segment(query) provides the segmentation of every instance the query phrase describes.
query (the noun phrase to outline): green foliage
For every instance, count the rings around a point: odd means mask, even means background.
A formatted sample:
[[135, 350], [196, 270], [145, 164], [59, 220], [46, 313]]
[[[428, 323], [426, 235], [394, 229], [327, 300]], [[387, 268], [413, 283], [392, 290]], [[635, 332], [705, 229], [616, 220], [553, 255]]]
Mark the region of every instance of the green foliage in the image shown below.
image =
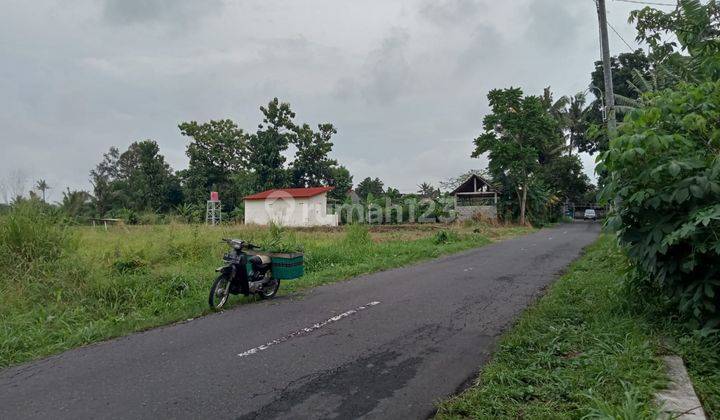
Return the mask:
[[[295, 115], [288, 104], [275, 98], [266, 106], [260, 107], [264, 119], [254, 134], [249, 134], [231, 120], [212, 120], [202, 123], [194, 121], [182, 123], [178, 126], [182, 134], [190, 139], [186, 152], [190, 162], [187, 169], [174, 173], [159, 152], [158, 144], [150, 140], [133, 143], [123, 154], [117, 147], [112, 147], [90, 174], [93, 187], [95, 214], [101, 217], [110, 214], [115, 214], [124, 208], [137, 212], [168, 213], [181, 208], [180, 220], [199, 222], [203, 218], [196, 213], [202, 212], [211, 191], [219, 191], [224, 213], [229, 213], [243, 207], [243, 196], [271, 188], [319, 186], [323, 185], [336, 187], [329, 195], [336, 200], [342, 200], [351, 188], [353, 179], [347, 169], [328, 157], [333, 147], [332, 137], [337, 131], [331, 123], [320, 124], [315, 132], [308, 124], [296, 125], [294, 121]], [[285, 153], [291, 143], [297, 147], [294, 161], [287, 167]], [[76, 204], [70, 209], [75, 212]]]
[[493, 90], [487, 95], [493, 112], [484, 118], [483, 125], [485, 132], [475, 139], [476, 148], [472, 156], [476, 157], [488, 153], [490, 161], [488, 169], [495, 180], [503, 179], [506, 190], [515, 192], [520, 212], [520, 224], [526, 223], [526, 208], [528, 191], [542, 164], [549, 160], [551, 152], [562, 147], [562, 137], [557, 121], [553, 118], [548, 110], [547, 100], [533, 96], [524, 97], [522, 90], [514, 88], [500, 90]]
[[341, 202], [345, 200], [348, 193], [352, 190], [353, 184], [353, 178], [348, 169], [343, 166], [330, 167], [329, 177], [326, 184], [335, 188], [328, 193], [328, 198]]
[[418, 184], [418, 189], [417, 193], [420, 197], [425, 198], [437, 198], [441, 195], [441, 191], [430, 184], [425, 182], [419, 185]]
[[63, 198], [59, 208], [71, 219], [77, 220], [90, 218], [93, 214], [92, 201], [93, 197], [86, 191], [78, 190], [71, 190], [68, 188], [63, 194]]
[[682, 85], [677, 89], [649, 95], [645, 99], [646, 106], [629, 114], [621, 128], [619, 137], [611, 141], [609, 150], [600, 156], [599, 167], [608, 173], [607, 183], [602, 193], [603, 198], [611, 202], [613, 211], [608, 223], [610, 228], [615, 229], [638, 273], [634, 278], [643, 283], [649, 291], [659, 290], [672, 297], [681, 311], [705, 323], [706, 328], [714, 328], [720, 325], [718, 306], [720, 302], [720, 176], [720, 83], [712, 82], [699, 85]]
[[333, 176], [332, 169], [337, 165], [337, 161], [328, 158], [328, 154], [331, 152], [333, 144], [330, 139], [337, 131], [332, 124], [322, 124], [318, 125], [318, 131], [314, 132], [307, 123], [295, 128], [295, 143], [297, 150], [290, 169], [292, 181], [292, 185], [296, 187], [312, 187], [325, 184]]
[[440, 245], [449, 243], [458, 240], [458, 236], [455, 232], [447, 230], [442, 230], [434, 234], [433, 241], [436, 245]]
[[623, 382], [624, 398], [620, 404], [609, 402], [600, 397], [595, 396], [592, 392], [587, 393], [591, 403], [591, 407], [583, 419], [594, 420], [629, 420], [646, 419], [650, 420], [659, 418], [661, 411], [659, 408], [649, 405], [641, 393], [637, 388], [630, 384]]
[[579, 157], [574, 155], [564, 155], [553, 157], [542, 167], [539, 174], [542, 182], [547, 186], [551, 193], [561, 201], [566, 201], [577, 203], [581, 201], [590, 187], [590, 180], [584, 172], [582, 163]]
[[263, 123], [259, 125], [256, 134], [250, 136], [248, 143], [249, 154], [248, 167], [255, 173], [257, 178], [256, 190], [260, 191], [272, 188], [283, 188], [290, 184], [289, 176], [284, 167], [286, 159], [282, 154], [297, 135], [294, 131], [296, 127], [293, 121], [295, 114], [291, 109], [289, 103], [281, 102], [275, 97], [266, 107], [260, 107], [263, 117]]
[[22, 269], [28, 265], [49, 263], [76, 249], [77, 243], [75, 234], [65, 225], [58, 214], [53, 214], [47, 207], [35, 202], [29, 201], [15, 204], [5, 216], [0, 217], [0, 264], [10, 269]]
[[141, 272], [147, 267], [147, 263], [137, 256], [127, 256], [129, 257], [120, 258], [116, 260], [113, 264], [114, 270], [121, 274]]
[[125, 224], [131, 225], [135, 225], [140, 223], [140, 218], [137, 212], [131, 209], [124, 208], [120, 210], [116, 213], [119, 218], [123, 220]]
[[196, 209], [194, 205], [187, 203], [183, 203], [179, 205], [175, 209], [177, 214], [183, 222], [187, 223], [191, 223], [196, 220], [194, 220], [193, 214]]
[[40, 191], [41, 191], [42, 195], [42, 201], [46, 203], [46, 191], [50, 189], [52, 189], [44, 179], [41, 179], [36, 182], [35, 188]]
[[384, 193], [384, 185], [382, 181], [378, 178], [373, 179], [369, 177], [367, 177], [358, 184], [355, 191], [361, 199], [366, 200], [368, 199], [368, 196], [372, 194], [375, 197], [381, 197]]
[[159, 151], [157, 143], [151, 140], [146, 140], [139, 142], [132, 143], [127, 150], [120, 155], [118, 148], [111, 148], [109, 152], [105, 154], [103, 160], [91, 173], [95, 196], [97, 211], [100, 216], [105, 215], [109, 210], [124, 207], [137, 211], [154, 211], [167, 210], [178, 204], [182, 199], [179, 180], [173, 173], [169, 165]]
[[368, 229], [365, 225], [357, 224], [351, 224], [347, 226], [344, 241], [345, 239], [345, 243], [356, 246], [366, 246], [370, 244], [371, 240]]
[[271, 222], [267, 229], [267, 233], [258, 245], [263, 251], [277, 253], [283, 253], [302, 252], [303, 248], [301, 244], [298, 243], [296, 236], [293, 231], [289, 231], [280, 225]]
[[[637, 39], [650, 45], [653, 60], [660, 63], [672, 72], [681, 76], [685, 80], [694, 82], [720, 79], [720, 43], [718, 39], [720, 32], [720, 4], [713, 0], [704, 3], [698, 0], [678, 0], [678, 7], [669, 12], [648, 7], [631, 12], [630, 22], [635, 22], [638, 33]], [[670, 41], [668, 34], [673, 34], [678, 41]]]
[[[638, 88], [636, 82], [639, 78], [643, 80], [649, 79], [654, 72], [652, 61], [642, 49], [627, 53], [622, 53], [615, 57], [611, 57], [611, 66], [614, 92], [620, 103], [620, 97], [630, 101], [638, 99], [642, 92]], [[596, 61], [594, 70], [591, 74], [591, 91], [596, 98], [585, 113], [585, 123], [587, 131], [584, 136], [580, 137], [576, 143], [579, 151], [592, 154], [606, 151], [608, 147], [608, 136], [604, 129], [605, 119], [602, 108], [604, 98], [600, 98], [605, 93], [605, 85], [602, 61]], [[622, 114], [622, 108], [618, 106], [618, 111]]]
[[208, 198], [210, 191], [221, 191], [223, 204], [231, 208], [240, 204], [243, 196], [253, 191], [254, 185], [244, 188], [239, 188], [234, 176], [242, 175], [246, 169], [249, 136], [231, 120], [213, 120], [200, 124], [194, 121], [183, 123], [178, 126], [182, 134], [192, 139], [185, 151], [190, 161], [188, 169], [181, 172], [186, 196], [189, 204], [204, 204]]

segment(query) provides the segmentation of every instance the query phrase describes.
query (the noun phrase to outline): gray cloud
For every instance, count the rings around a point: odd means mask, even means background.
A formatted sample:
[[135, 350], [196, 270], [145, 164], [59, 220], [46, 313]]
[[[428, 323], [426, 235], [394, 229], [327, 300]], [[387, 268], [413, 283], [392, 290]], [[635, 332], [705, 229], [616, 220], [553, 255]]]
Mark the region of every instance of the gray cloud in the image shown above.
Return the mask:
[[[63, 187], [88, 188], [88, 172], [110, 146], [125, 147], [133, 141], [152, 137], [175, 169], [187, 167], [186, 142], [176, 127], [181, 121], [230, 118], [252, 131], [259, 120], [259, 106], [275, 96], [292, 103], [300, 121], [313, 124], [330, 120], [338, 127], [334, 157], [348, 166], [357, 179], [379, 176], [388, 184], [410, 192], [421, 182], [435, 182], [484, 165], [484, 161], [470, 158], [473, 138], [480, 132], [488, 89], [518, 85], [533, 95], [549, 84], [559, 94], [571, 94], [586, 87], [597, 53], [596, 17], [592, 3], [551, 0], [517, 0], [512, 2], [429, 0], [342, 2], [335, 0], [301, 0], [225, 2], [168, 1], [75, 1], [39, 0], [32, 2], [9, 2], [0, 16], [0, 154], [0, 183], [18, 170], [32, 178], [46, 178], [53, 187], [51, 199], [59, 199]], [[629, 41], [634, 31], [623, 23], [630, 7], [610, 2], [610, 20]], [[626, 47], [613, 38], [614, 53]]]
[[212, 13], [218, 12], [223, 5], [221, 0], [206, 0], [202, 1], [190, 0], [104, 0], [103, 16], [109, 22], [115, 24], [134, 24], [158, 22], [186, 23]]
[[427, 0], [419, 7], [419, 14], [429, 21], [444, 27], [451, 26], [455, 26], [462, 22], [469, 20], [475, 17], [482, 8], [486, 7], [485, 1], [469, 0]]
[[405, 56], [409, 38], [407, 31], [399, 28], [392, 28], [388, 36], [384, 38], [380, 47], [369, 54], [366, 64], [367, 82], [364, 88], [364, 97], [371, 104], [386, 104], [394, 102], [411, 83], [411, 78], [410, 66]]

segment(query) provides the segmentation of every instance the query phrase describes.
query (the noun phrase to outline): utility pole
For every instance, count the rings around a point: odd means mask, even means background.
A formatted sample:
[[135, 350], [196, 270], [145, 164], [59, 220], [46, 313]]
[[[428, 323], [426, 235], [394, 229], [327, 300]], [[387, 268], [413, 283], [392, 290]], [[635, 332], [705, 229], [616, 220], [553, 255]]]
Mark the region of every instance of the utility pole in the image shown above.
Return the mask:
[[612, 73], [610, 58], [608, 33], [607, 26], [607, 20], [605, 0], [596, 0], [596, 4], [597, 8], [600, 30], [604, 76], [605, 91], [608, 135], [611, 139], [615, 136], [617, 128], [616, 118], [615, 101]]

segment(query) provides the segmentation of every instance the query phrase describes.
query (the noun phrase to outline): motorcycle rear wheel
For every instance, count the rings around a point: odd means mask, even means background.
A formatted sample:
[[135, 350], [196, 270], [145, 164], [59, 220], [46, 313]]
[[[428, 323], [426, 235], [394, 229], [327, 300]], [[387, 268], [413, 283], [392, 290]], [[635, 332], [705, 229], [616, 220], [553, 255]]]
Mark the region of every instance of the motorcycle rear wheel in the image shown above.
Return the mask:
[[230, 278], [226, 274], [222, 274], [217, 277], [212, 286], [210, 290], [209, 298], [208, 302], [210, 307], [214, 310], [220, 310], [228, 300], [230, 292]]
[[[274, 297], [277, 293], [280, 286], [280, 279], [272, 278], [271, 282], [262, 288], [258, 293], [261, 299], [269, 299]], [[266, 274], [272, 276], [271, 271]]]

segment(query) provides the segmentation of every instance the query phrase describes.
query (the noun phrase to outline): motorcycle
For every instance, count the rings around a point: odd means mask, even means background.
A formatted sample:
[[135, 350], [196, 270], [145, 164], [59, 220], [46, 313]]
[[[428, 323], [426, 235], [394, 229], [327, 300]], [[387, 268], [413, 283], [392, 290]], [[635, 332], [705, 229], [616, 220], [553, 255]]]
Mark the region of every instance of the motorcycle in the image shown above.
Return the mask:
[[233, 251], [224, 255], [223, 260], [225, 265], [216, 269], [219, 274], [211, 287], [208, 301], [211, 308], [218, 311], [226, 304], [230, 294], [257, 295], [262, 299], [268, 299], [273, 297], [277, 294], [280, 284], [280, 280], [273, 277], [270, 256], [256, 254], [254, 255], [248, 254], [247, 250], [251, 252], [259, 247], [248, 242], [236, 239], [223, 239], [222, 241], [232, 247]]

